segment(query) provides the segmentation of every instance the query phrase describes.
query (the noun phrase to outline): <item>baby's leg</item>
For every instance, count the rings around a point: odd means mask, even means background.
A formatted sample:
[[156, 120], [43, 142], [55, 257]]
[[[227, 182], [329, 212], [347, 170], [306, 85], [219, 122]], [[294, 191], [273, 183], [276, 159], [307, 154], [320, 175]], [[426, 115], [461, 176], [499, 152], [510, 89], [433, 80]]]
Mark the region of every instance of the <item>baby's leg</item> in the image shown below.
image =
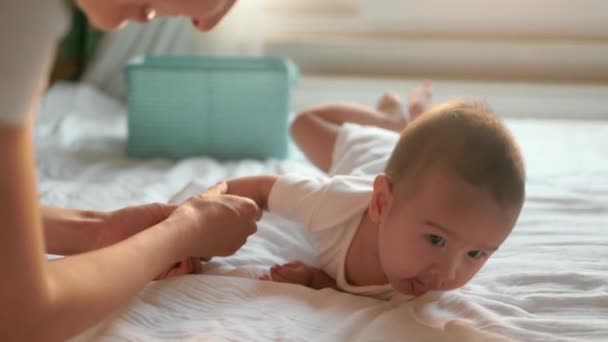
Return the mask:
[[299, 114], [291, 125], [291, 134], [295, 142], [309, 159], [318, 167], [327, 172], [331, 165], [336, 138], [341, 125], [346, 122], [357, 123], [361, 125], [375, 126], [397, 131], [399, 123], [395, 121], [393, 117], [388, 115], [373, 108], [355, 104], [345, 103], [336, 103], [318, 106], [311, 108]]
[[270, 277], [262, 277], [261, 280], [270, 280], [278, 282], [297, 284], [315, 289], [332, 288], [337, 289], [335, 280], [321, 270], [304, 264], [299, 261], [295, 261], [282, 265], [274, 265], [271, 269]]
[[327, 172], [331, 166], [333, 151], [337, 134], [341, 125], [347, 122], [370, 126], [374, 126], [394, 131], [399, 132], [406, 126], [408, 122], [416, 118], [431, 106], [432, 92], [431, 83], [427, 81], [410, 95], [407, 114], [403, 113], [401, 102], [396, 94], [388, 92], [381, 97], [376, 108], [356, 104], [344, 103], [337, 103], [318, 106], [304, 111], [297, 116], [291, 127], [291, 133], [295, 142], [309, 159], [318, 167]]

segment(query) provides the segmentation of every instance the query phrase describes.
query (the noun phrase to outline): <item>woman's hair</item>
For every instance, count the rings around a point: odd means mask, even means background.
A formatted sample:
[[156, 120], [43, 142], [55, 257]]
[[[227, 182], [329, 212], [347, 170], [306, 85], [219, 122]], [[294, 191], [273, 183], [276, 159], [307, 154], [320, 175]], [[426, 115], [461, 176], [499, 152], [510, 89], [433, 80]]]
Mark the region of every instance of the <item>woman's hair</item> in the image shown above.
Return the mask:
[[504, 207], [515, 206], [519, 208], [523, 205], [525, 194], [525, 170], [522, 157], [514, 138], [489, 107], [481, 103], [465, 100], [457, 100], [435, 106], [411, 123], [402, 131], [401, 136], [386, 166], [385, 173], [393, 183], [397, 183], [409, 172], [422, 172], [430, 167], [442, 167], [460, 177], [472, 185], [487, 189], [499, 205]]

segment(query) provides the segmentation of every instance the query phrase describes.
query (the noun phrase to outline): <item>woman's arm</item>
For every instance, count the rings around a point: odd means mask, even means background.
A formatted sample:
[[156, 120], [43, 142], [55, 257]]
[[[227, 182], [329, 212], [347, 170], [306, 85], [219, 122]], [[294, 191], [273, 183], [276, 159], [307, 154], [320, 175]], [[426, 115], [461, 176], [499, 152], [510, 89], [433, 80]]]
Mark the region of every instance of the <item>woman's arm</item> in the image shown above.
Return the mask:
[[174, 205], [159, 203], [148, 204], [126, 207], [115, 211], [107, 212], [68, 209], [48, 206], [41, 206], [42, 212], [46, 249], [47, 253], [63, 255], [74, 255], [105, 247], [125, 239], [166, 219], [175, 209]]
[[123, 304], [149, 281], [172, 263], [185, 257], [187, 236], [179, 227], [156, 226], [135, 237], [106, 249], [49, 263], [44, 260], [44, 240], [35, 182], [35, 171], [32, 145], [31, 128], [2, 126], [0, 130], [0, 152], [5, 166], [0, 174], [0, 242], [0, 266], [5, 276], [0, 286], [1, 310], [0, 336], [7, 340], [62, 340], [102, 319]]
[[41, 210], [43, 222], [46, 252], [51, 254], [66, 255], [71, 255], [83, 253], [94, 249], [104, 222], [108, 214], [100, 212], [68, 209], [46, 206], [42, 206]]
[[0, 290], [0, 340], [63, 340], [78, 333], [101, 320], [125, 304], [149, 281], [176, 262], [190, 256], [207, 257], [233, 254], [255, 230], [259, 210], [252, 201], [226, 195], [196, 196], [175, 210], [168, 219], [123, 241], [102, 249], [50, 262], [44, 259], [44, 235], [35, 182], [35, 169], [31, 127], [11, 127], [0, 124], [0, 150], [4, 167], [0, 175], [0, 267], [4, 275]]

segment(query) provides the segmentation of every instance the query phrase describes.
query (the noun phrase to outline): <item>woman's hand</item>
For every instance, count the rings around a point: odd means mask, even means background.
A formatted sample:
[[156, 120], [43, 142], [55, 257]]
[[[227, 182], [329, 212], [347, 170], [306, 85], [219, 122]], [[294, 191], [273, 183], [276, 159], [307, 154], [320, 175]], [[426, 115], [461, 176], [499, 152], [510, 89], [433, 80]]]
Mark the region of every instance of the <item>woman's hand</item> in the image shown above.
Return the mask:
[[69, 209], [49, 206], [41, 206], [42, 211], [46, 250], [47, 253], [62, 255], [73, 255], [87, 252], [108, 246], [121, 241], [166, 219], [176, 206], [158, 203], [127, 207], [111, 212], [105, 212]]
[[249, 236], [257, 231], [257, 221], [261, 218], [262, 212], [253, 200], [247, 198], [225, 194], [227, 189], [227, 183], [223, 182], [213, 187], [209, 191], [194, 196], [172, 212], [168, 219], [177, 226], [187, 230], [186, 234], [190, 237], [191, 247], [188, 255], [205, 259], [209, 259], [216, 256], [226, 256], [234, 254], [246, 241]]
[[187, 255], [191, 256], [173, 265], [155, 278], [160, 279], [179, 275], [200, 272], [200, 260], [206, 261], [215, 256], [225, 256], [233, 254], [244, 244], [248, 236], [257, 230], [256, 220], [261, 216], [261, 211], [252, 200], [237, 196], [225, 195], [227, 188], [226, 183], [220, 183], [206, 192], [195, 196], [180, 206], [158, 203], [127, 207], [107, 213], [69, 210], [60, 208], [44, 207], [47, 252], [66, 255], [83, 253], [113, 245], [165, 220], [171, 221], [173, 228], [186, 230], [185, 235], [190, 237], [191, 247]]
[[[144, 205], [127, 207], [105, 214], [95, 243], [92, 249], [102, 248], [121, 241], [145, 229], [163, 221], [175, 210], [176, 206], [172, 205], [157, 203]], [[155, 280], [159, 280], [181, 275], [196, 273], [200, 272], [201, 267], [199, 258], [189, 258], [177, 263], [156, 277]]]
[[261, 211], [252, 200], [237, 196], [225, 195], [227, 188], [226, 183], [220, 183], [207, 191], [193, 197], [180, 206], [158, 203], [127, 207], [107, 213], [98, 214], [101, 218], [97, 223], [92, 244], [82, 251], [98, 249], [117, 243], [163, 221], [168, 219], [175, 223], [176, 228], [184, 228], [188, 230], [187, 234], [194, 237], [192, 241], [191, 257], [185, 259], [175, 264], [154, 279], [163, 279], [175, 276], [200, 272], [200, 260], [206, 261], [215, 256], [227, 256], [235, 253], [246, 241], [247, 237], [255, 232], [257, 228], [256, 221], [261, 217]]
[[223, 182], [211, 188], [206, 192], [192, 197], [173, 213], [171, 219], [182, 220], [190, 218], [199, 221], [201, 214], [205, 219], [196, 224], [196, 233], [205, 235], [193, 241], [194, 254], [199, 256], [185, 259], [175, 264], [168, 270], [157, 276], [155, 280], [164, 279], [181, 275], [200, 272], [201, 266], [200, 261], [208, 261], [214, 256], [225, 256], [234, 254], [245, 243], [248, 236], [257, 230], [256, 222], [261, 216], [261, 209], [252, 201], [243, 197], [225, 195], [227, 188], [227, 184]]
[[126, 207], [118, 210], [103, 214], [102, 219], [97, 232], [97, 236], [93, 244], [91, 249], [97, 249], [105, 247], [123, 240], [143, 230], [159, 223], [166, 219], [172, 213], [176, 206], [167, 204], [157, 203]]

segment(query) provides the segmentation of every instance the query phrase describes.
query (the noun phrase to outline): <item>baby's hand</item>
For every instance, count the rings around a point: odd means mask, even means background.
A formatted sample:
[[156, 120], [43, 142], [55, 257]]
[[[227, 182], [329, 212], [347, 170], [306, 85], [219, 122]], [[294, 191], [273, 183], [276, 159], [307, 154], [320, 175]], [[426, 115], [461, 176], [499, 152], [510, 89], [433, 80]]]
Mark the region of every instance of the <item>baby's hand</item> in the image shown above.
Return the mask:
[[295, 284], [301, 285], [315, 289], [332, 288], [337, 289], [335, 280], [321, 270], [304, 264], [299, 261], [295, 261], [282, 265], [275, 265], [270, 268], [270, 276], [264, 276], [259, 279], [264, 280], [269, 280], [279, 282]]

